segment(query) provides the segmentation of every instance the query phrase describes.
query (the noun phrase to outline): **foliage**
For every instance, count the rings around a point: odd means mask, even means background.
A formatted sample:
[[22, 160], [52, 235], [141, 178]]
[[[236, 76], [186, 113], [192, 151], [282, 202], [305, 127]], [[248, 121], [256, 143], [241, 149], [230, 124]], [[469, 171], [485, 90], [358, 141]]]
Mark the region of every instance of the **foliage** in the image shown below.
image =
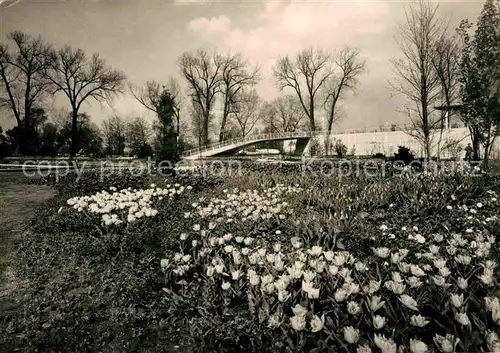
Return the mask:
[[71, 172], [66, 175], [58, 175], [54, 173], [49, 174], [44, 180], [46, 184], [55, 188], [61, 193], [66, 195], [83, 194], [90, 194], [113, 187], [119, 190], [131, 188], [144, 188], [151, 179], [144, 170], [122, 169], [108, 172], [97, 170], [84, 172], [80, 174], [76, 172]]
[[445, 153], [449, 153], [451, 155], [452, 159], [458, 160], [462, 151], [461, 141], [459, 139], [453, 138], [446, 138], [444, 142], [441, 150]]
[[382, 152], [378, 152], [374, 154], [373, 157], [373, 158], [380, 159], [384, 159], [386, 158], [385, 154], [381, 153]]
[[473, 38], [470, 38], [469, 31], [473, 24], [466, 20], [462, 22], [458, 30], [463, 43], [463, 50], [460, 65], [459, 77], [461, 85], [460, 93], [463, 106], [462, 115], [470, 130], [474, 149], [474, 158], [478, 159], [479, 145], [484, 146], [484, 164], [487, 165], [489, 156], [500, 125], [500, 33], [498, 29], [500, 25], [500, 13], [493, 0], [487, 0], [484, 5]]
[[130, 149], [130, 154], [139, 158], [144, 158], [152, 155], [152, 148], [149, 142], [151, 131], [150, 125], [148, 123], [143, 117], [137, 117], [128, 124], [127, 133], [127, 142]]
[[[54, 156], [61, 154], [69, 153], [72, 129], [71, 118], [66, 119], [59, 124], [49, 121], [43, 109], [38, 108], [31, 113], [31, 123], [30, 128], [23, 132], [17, 125], [7, 131], [1, 142], [4, 147], [5, 155], [21, 154], [21, 140], [29, 135], [29, 142], [23, 144], [24, 154], [36, 156]], [[77, 138], [79, 139], [80, 153], [95, 156], [103, 156], [102, 141], [98, 127], [90, 122], [90, 118], [86, 112], [78, 115]]]
[[334, 148], [336, 153], [339, 158], [342, 158], [346, 156], [348, 149], [341, 139], [335, 139]]
[[79, 153], [95, 156], [103, 156], [103, 150], [102, 148], [103, 144], [99, 129], [96, 125], [91, 123], [90, 117], [87, 113], [82, 113], [77, 116], [75, 128], [76, 128], [75, 136], [73, 134], [74, 119], [70, 116], [63, 122], [59, 132], [57, 141], [58, 143], [58, 148], [57, 150], [59, 153], [70, 154], [73, 141], [73, 135], [78, 141]]
[[416, 160], [414, 155], [408, 147], [402, 146], [398, 146], [398, 152], [393, 155], [392, 160], [395, 162], [400, 162], [404, 164], [405, 165], [409, 165], [412, 161]]
[[42, 152], [44, 142], [43, 137], [43, 128], [47, 122], [48, 118], [44, 109], [37, 107], [33, 107], [27, 119], [26, 116], [21, 118], [21, 125], [17, 125], [6, 132], [8, 138], [4, 141], [9, 145], [9, 150], [13, 153], [25, 155], [37, 155]]
[[355, 90], [358, 76], [363, 72], [365, 63], [359, 57], [359, 50], [346, 47], [338, 53], [330, 53], [310, 47], [299, 52], [293, 58], [288, 55], [280, 57], [273, 70], [274, 77], [278, 86], [282, 91], [286, 88], [292, 89], [297, 97], [304, 112], [308, 119], [308, 129], [316, 132], [317, 124], [315, 113], [315, 106], [320, 96], [323, 100], [323, 107], [326, 111], [328, 132], [331, 132], [333, 124], [339, 117], [337, 104], [347, 90]]
[[203, 49], [200, 49], [195, 52], [184, 52], [180, 57], [178, 61], [179, 68], [183, 77], [187, 82], [191, 97], [192, 95], [191, 103], [195, 114], [191, 115], [196, 119], [195, 123], [200, 146], [206, 146], [209, 142], [209, 127], [214, 118], [213, 109], [221, 87], [223, 77], [220, 74], [225, 63], [223, 56], [215, 52], [211, 53]]
[[312, 156], [317, 156], [322, 154], [323, 153], [321, 144], [317, 138], [313, 136], [310, 140], [308, 145], [309, 155]]
[[332, 133], [333, 124], [342, 118], [342, 111], [338, 104], [345, 96], [346, 91], [351, 91], [356, 92], [358, 81], [358, 76], [364, 72], [366, 63], [360, 57], [360, 53], [359, 49], [353, 49], [345, 46], [333, 59], [334, 64], [340, 71], [332, 75], [327, 79], [324, 89], [324, 95], [323, 108], [325, 109], [327, 118], [326, 121], [328, 136]]
[[292, 132], [306, 130], [305, 121], [307, 118], [306, 114], [300, 102], [299, 98], [294, 95], [288, 94], [279, 97], [270, 102], [266, 102], [262, 105], [260, 113], [262, 121], [264, 125], [264, 129], [263, 133]]
[[[241, 136], [246, 136], [253, 128], [258, 118], [258, 109], [261, 103], [256, 91], [253, 90], [247, 91], [248, 88], [252, 88], [258, 82], [259, 76], [259, 70], [258, 66], [250, 70], [249, 65], [240, 54], [229, 54], [223, 57], [219, 57], [221, 64], [219, 75], [223, 105], [219, 136], [219, 142], [231, 139], [226, 134], [226, 126], [231, 114], [236, 119], [241, 131]], [[188, 80], [191, 84], [193, 80]]]
[[7, 137], [3, 134], [3, 130], [1, 126], [0, 127], [0, 158], [8, 156], [10, 153], [10, 146], [8, 142]]
[[59, 138], [59, 129], [54, 123], [48, 122], [43, 125], [41, 130], [40, 143], [39, 155], [50, 156], [54, 156], [58, 153], [60, 146], [58, 142], [61, 142]]
[[241, 89], [239, 94], [235, 95], [236, 102], [234, 103], [232, 115], [236, 121], [236, 124], [238, 128], [238, 136], [245, 137], [252, 132], [255, 126], [260, 119], [261, 118], [260, 111], [262, 104], [260, 97], [255, 89], [247, 90]]
[[114, 115], [103, 122], [102, 129], [105, 145], [107, 155], [114, 155], [123, 156], [125, 152], [125, 148], [126, 140], [128, 129], [127, 123], [121, 116]]

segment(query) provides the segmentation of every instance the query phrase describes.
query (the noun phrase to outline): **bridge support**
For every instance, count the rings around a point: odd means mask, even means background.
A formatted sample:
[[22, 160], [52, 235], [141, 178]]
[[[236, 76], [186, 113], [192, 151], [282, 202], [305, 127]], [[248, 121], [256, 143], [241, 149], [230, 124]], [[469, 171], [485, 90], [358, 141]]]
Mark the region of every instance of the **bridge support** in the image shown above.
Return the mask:
[[308, 137], [306, 138], [300, 138], [296, 139], [295, 150], [293, 154], [293, 156], [302, 156], [303, 153], [309, 142], [310, 138]]

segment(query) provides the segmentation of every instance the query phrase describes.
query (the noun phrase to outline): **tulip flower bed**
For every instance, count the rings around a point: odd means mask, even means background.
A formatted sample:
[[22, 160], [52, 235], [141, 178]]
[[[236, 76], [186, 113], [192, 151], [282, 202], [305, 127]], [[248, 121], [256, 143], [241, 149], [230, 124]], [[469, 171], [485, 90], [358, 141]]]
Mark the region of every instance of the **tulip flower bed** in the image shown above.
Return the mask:
[[12, 268], [19, 283], [19, 290], [14, 294], [20, 310], [1, 317], [7, 328], [1, 339], [22, 351], [233, 352], [427, 352], [500, 351], [500, 286], [499, 281], [500, 177], [488, 175], [475, 176], [459, 173], [450, 176], [416, 175], [381, 178], [353, 177], [341, 180], [276, 173], [271, 180], [266, 173], [254, 172], [199, 188], [195, 179], [160, 181], [142, 189], [112, 189], [76, 196], [63, 194], [39, 214]]

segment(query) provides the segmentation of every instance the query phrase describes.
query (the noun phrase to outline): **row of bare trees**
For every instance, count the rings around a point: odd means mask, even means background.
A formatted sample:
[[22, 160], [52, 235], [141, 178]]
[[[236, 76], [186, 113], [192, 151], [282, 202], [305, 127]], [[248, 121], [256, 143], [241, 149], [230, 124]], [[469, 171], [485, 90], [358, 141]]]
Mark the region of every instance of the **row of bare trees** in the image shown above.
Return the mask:
[[[136, 100], [155, 115], [156, 141], [173, 146], [177, 155], [180, 151], [181, 136], [185, 139], [190, 129], [199, 146], [210, 144], [210, 135], [214, 134], [220, 142], [235, 137], [245, 136], [259, 129], [266, 132], [293, 131], [298, 129], [325, 130], [331, 135], [335, 122], [342, 116], [341, 101], [347, 93], [356, 91], [359, 76], [364, 72], [365, 64], [358, 49], [346, 47], [338, 52], [327, 52], [320, 49], [308, 48], [295, 54], [279, 57], [273, 69], [275, 84], [285, 94], [272, 101], [265, 101], [257, 94], [256, 87], [261, 75], [259, 67], [252, 65], [238, 53], [223, 54], [202, 49], [184, 52], [178, 60], [178, 69], [187, 88], [186, 93], [172, 76], [164, 83], [149, 80], [143, 87], [128, 83], [129, 90]], [[436, 131], [440, 131], [437, 143], [439, 149], [446, 119], [457, 112], [435, 111], [436, 105], [454, 106], [461, 100], [462, 106], [461, 117], [465, 119], [471, 132], [474, 148], [478, 156], [480, 144], [488, 154], [496, 134], [492, 129], [497, 126], [499, 68], [497, 54], [500, 46], [498, 0], [487, 0], [474, 39], [469, 38], [470, 24], [463, 22], [457, 34], [453, 34], [445, 20], [438, 16], [438, 7], [422, 0], [408, 8], [397, 39], [402, 56], [391, 60], [397, 78], [390, 82], [393, 92], [404, 97], [412, 107], [409, 114], [412, 128], [407, 131], [421, 142], [427, 157], [431, 157]], [[13, 32], [8, 37], [13, 45], [0, 44], [0, 105], [10, 110], [17, 123], [18, 153], [30, 154], [39, 111], [43, 108], [44, 102], [59, 94], [65, 97], [70, 108], [71, 144], [70, 155], [74, 157], [79, 150], [79, 119], [84, 101], [111, 102], [116, 95], [125, 92], [126, 78], [124, 73], [108, 66], [98, 54], [87, 56], [83, 50], [67, 46], [57, 49], [40, 38], [33, 38], [21, 32]], [[103, 126], [104, 140], [123, 141], [123, 134], [117, 131], [119, 117], [112, 117]], [[331, 149], [326, 138], [326, 154]], [[124, 147], [121, 141], [116, 149], [121, 151]]]
[[[310, 48], [297, 53], [294, 57], [286, 56], [279, 58], [274, 70], [275, 82], [281, 90], [290, 90], [285, 95], [271, 102], [267, 102], [260, 98], [255, 87], [260, 78], [259, 67], [253, 66], [238, 53], [222, 54], [201, 49], [183, 53], [178, 61], [179, 72], [187, 85], [187, 95], [183, 94], [180, 84], [172, 76], [164, 84], [154, 81], [146, 82], [143, 87], [128, 83], [129, 90], [138, 102], [157, 116], [165, 117], [167, 106], [171, 105], [173, 135], [178, 145], [180, 135], [186, 135], [190, 124], [199, 145], [208, 145], [210, 133], [216, 133], [220, 142], [232, 137], [245, 136], [259, 128], [266, 131], [289, 131], [297, 129], [315, 130], [318, 124], [315, 112], [320, 106], [325, 110], [327, 130], [331, 132], [334, 121], [339, 117], [338, 103], [347, 90], [355, 91], [358, 75], [363, 71], [364, 62], [359, 58], [359, 50], [346, 48], [338, 53], [328, 53]], [[16, 120], [19, 137], [17, 153], [30, 154], [34, 152], [29, 143], [35, 124], [32, 112], [43, 108], [47, 101], [59, 94], [65, 97], [70, 108], [71, 124], [71, 141], [70, 156], [75, 156], [79, 150], [78, 118], [85, 102], [111, 102], [116, 95], [125, 92], [126, 76], [122, 71], [111, 68], [98, 54], [87, 56], [83, 50], [67, 46], [58, 49], [43, 41], [40, 37], [34, 38], [16, 30], [8, 36], [12, 46], [0, 44], [0, 105], [10, 111]], [[111, 117], [104, 126], [104, 132], [109, 131], [113, 122], [117, 124], [117, 117]], [[167, 96], [169, 103], [164, 103]]]
[[[334, 122], [340, 117], [338, 104], [348, 91], [355, 91], [358, 77], [364, 70], [365, 62], [360, 58], [358, 49], [345, 48], [338, 53], [327, 53], [322, 50], [310, 48], [301, 51], [294, 56], [286, 55], [279, 58], [273, 72], [277, 86], [283, 91], [288, 89], [288, 94], [272, 102], [263, 102], [256, 93], [255, 87], [260, 77], [258, 66], [253, 67], [239, 54], [231, 54], [223, 55], [201, 49], [195, 52], [185, 52], [180, 58], [178, 63], [181, 74], [187, 84], [191, 107], [191, 113], [199, 145], [209, 144], [209, 130], [218, 129], [218, 140], [221, 142], [234, 135], [232, 125], [239, 127], [239, 135], [244, 136], [253, 130], [258, 121], [263, 123], [266, 130], [275, 130], [279, 124], [286, 130], [302, 128], [316, 130], [319, 123], [315, 113], [320, 108], [324, 109], [326, 117], [326, 128], [331, 133]], [[216, 126], [215, 106], [219, 102], [222, 108], [219, 120], [220, 124]], [[308, 120], [307, 124], [299, 124], [304, 116]], [[276, 123], [279, 119], [283, 120], [280, 124]], [[283, 122], [290, 116], [291, 120]]]

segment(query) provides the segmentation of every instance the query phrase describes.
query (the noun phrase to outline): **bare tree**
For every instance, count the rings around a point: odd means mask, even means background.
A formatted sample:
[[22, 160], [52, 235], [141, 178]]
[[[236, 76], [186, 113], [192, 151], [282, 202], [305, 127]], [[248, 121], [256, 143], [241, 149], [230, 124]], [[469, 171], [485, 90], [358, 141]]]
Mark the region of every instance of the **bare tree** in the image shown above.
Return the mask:
[[158, 101], [162, 91], [165, 87], [156, 81], [147, 81], [144, 87], [138, 87], [132, 84], [133, 83], [128, 83], [128, 86], [131, 93], [138, 102], [146, 108], [156, 114], [158, 110]]
[[179, 59], [178, 64], [182, 75], [188, 83], [191, 99], [196, 106], [197, 117], [201, 113], [201, 145], [206, 145], [209, 141], [209, 129], [210, 121], [213, 116], [212, 111], [215, 103], [216, 95], [221, 92], [221, 75], [224, 65], [224, 60], [218, 53], [209, 54], [206, 50], [200, 49], [196, 53], [188, 52], [184, 52]]
[[[346, 47], [335, 56], [333, 61], [338, 71], [334, 71], [334, 74], [330, 76], [325, 85], [324, 92], [325, 98], [323, 104], [327, 114], [326, 122], [327, 126], [328, 136], [330, 136], [334, 122], [338, 121], [342, 115], [337, 106], [338, 102], [342, 99], [346, 91], [351, 91], [355, 92], [358, 81], [358, 77], [364, 70], [365, 66], [365, 62], [359, 58], [359, 50]], [[326, 154], [328, 154], [330, 149], [329, 137], [325, 139]]]
[[262, 117], [261, 119], [264, 123], [267, 129], [272, 132], [294, 132], [306, 126], [307, 116], [298, 98], [294, 95], [285, 95], [277, 98], [271, 102], [265, 103], [262, 107], [260, 113]]
[[190, 110], [192, 134], [200, 148], [203, 144], [203, 132], [204, 118], [203, 113], [199, 105], [192, 101], [191, 103]]
[[160, 101], [164, 90], [167, 90], [172, 98], [174, 103], [174, 115], [176, 126], [177, 136], [179, 136], [181, 131], [181, 111], [183, 102], [181, 90], [179, 84], [175, 78], [171, 77], [168, 80], [166, 85], [161, 84], [156, 81], [147, 81], [144, 87], [138, 87], [130, 83], [128, 84], [129, 90], [137, 101], [146, 108], [154, 113], [158, 116], [160, 107]]
[[130, 121], [127, 127], [127, 141], [133, 151], [140, 149], [144, 145], [148, 144], [152, 136], [151, 125], [144, 117], [136, 117]]
[[125, 143], [127, 139], [128, 122], [123, 118], [115, 114], [103, 122], [101, 130], [104, 136], [106, 144], [107, 153], [113, 155], [123, 155], [125, 147]]
[[[246, 87], [256, 85], [258, 78], [259, 70], [258, 66], [249, 70], [248, 63], [242, 58], [241, 54], [227, 54], [223, 59], [221, 74], [221, 92], [223, 96], [223, 109], [219, 137], [219, 142], [222, 142], [225, 138], [225, 129], [228, 118], [232, 112], [234, 106], [240, 103], [237, 99], [238, 97], [249, 98], [244, 95], [239, 95], [239, 92]], [[247, 103], [242, 102], [244, 106]]]
[[28, 152], [25, 148], [30, 144], [28, 131], [32, 124], [31, 114], [35, 105], [40, 105], [40, 101], [50, 82], [45, 78], [44, 73], [49, 64], [49, 56], [50, 46], [42, 41], [41, 37], [33, 38], [22, 32], [18, 31], [14, 31], [7, 36], [14, 44], [15, 48], [11, 53], [6, 45], [0, 44], [0, 107], [5, 107], [11, 110], [14, 117], [21, 132], [20, 147], [20, 153]]
[[92, 58], [87, 57], [83, 50], [67, 46], [57, 51], [51, 53], [50, 69], [46, 71], [46, 77], [49, 78], [55, 87], [54, 94], [58, 92], [63, 92], [69, 100], [71, 106], [72, 126], [70, 156], [73, 157], [78, 153], [78, 136], [77, 123], [78, 113], [83, 103], [89, 99], [93, 99], [99, 102], [106, 102], [110, 103], [117, 93], [123, 93], [123, 87], [126, 79], [125, 74], [120, 71], [107, 67], [105, 61], [97, 54], [93, 54]]
[[180, 136], [182, 123], [181, 118], [181, 112], [184, 102], [182, 92], [179, 84], [177, 80], [173, 77], [169, 77], [167, 83], [166, 88], [171, 94], [174, 104], [174, 114], [176, 125], [177, 136]]
[[432, 106], [439, 99], [440, 89], [440, 80], [434, 66], [437, 44], [442, 37], [445, 30], [443, 22], [437, 15], [438, 5], [434, 6], [423, 0], [419, 0], [417, 4], [411, 6], [405, 10], [405, 22], [400, 24], [400, 32], [396, 42], [402, 54], [401, 58], [391, 60], [397, 79], [390, 83], [394, 92], [401, 95], [416, 107], [417, 117], [409, 115], [412, 127], [407, 133], [419, 140], [423, 147], [428, 160], [431, 156], [431, 148], [433, 128], [439, 124], [439, 119], [433, 122], [431, 118], [432, 112]]
[[279, 88], [282, 90], [288, 87], [293, 89], [297, 95], [302, 106], [309, 120], [309, 130], [316, 131], [315, 110], [316, 96], [319, 91], [333, 73], [331, 69], [330, 60], [330, 55], [320, 50], [314, 50], [310, 48], [299, 52], [293, 61], [288, 55], [279, 59], [274, 69], [274, 75]]
[[438, 148], [438, 158], [440, 157], [443, 132], [455, 112], [451, 107], [455, 102], [459, 95], [459, 82], [458, 78], [459, 56], [460, 52], [459, 47], [459, 41], [457, 35], [451, 35], [445, 34], [436, 43], [433, 65], [440, 83], [441, 93], [440, 99], [443, 105], [449, 108], [441, 110], [440, 123], [440, 130], [439, 139], [437, 144]]
[[[459, 96], [459, 82], [458, 77], [459, 59], [460, 51], [458, 38], [454, 35], [445, 35], [436, 42], [435, 54], [433, 64], [441, 86], [441, 99], [446, 106], [452, 106], [456, 101]], [[454, 112], [450, 110], [449, 118]]]
[[259, 120], [261, 116], [259, 111], [262, 103], [260, 98], [255, 89], [249, 91], [241, 90], [238, 94], [237, 102], [234, 107], [233, 114], [240, 131], [240, 136], [245, 137], [253, 130], [256, 124]]

